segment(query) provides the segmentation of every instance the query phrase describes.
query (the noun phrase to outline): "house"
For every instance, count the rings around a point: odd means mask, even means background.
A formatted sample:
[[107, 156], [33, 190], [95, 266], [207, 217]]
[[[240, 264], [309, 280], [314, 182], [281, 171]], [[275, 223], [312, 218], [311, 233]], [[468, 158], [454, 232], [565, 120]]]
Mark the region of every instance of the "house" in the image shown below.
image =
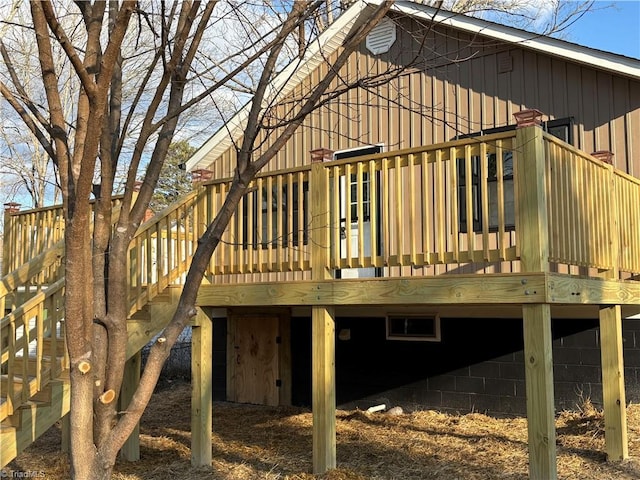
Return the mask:
[[[380, 403], [459, 411], [484, 411], [495, 414], [526, 414], [529, 420], [531, 478], [555, 478], [554, 411], [588, 398], [605, 408], [608, 458], [627, 457], [625, 401], [640, 399], [640, 318], [640, 246], [640, 61], [409, 2], [399, 1], [345, 66], [340, 78], [352, 81], [364, 72], [396, 71], [389, 83], [364, 82], [311, 114], [253, 184], [241, 202], [213, 259], [197, 300], [203, 312], [195, 320], [194, 455], [206, 462], [210, 423], [206, 383], [212, 379], [217, 398], [247, 403], [312, 405], [314, 413], [314, 470], [321, 472], [335, 465], [335, 405], [363, 408]], [[157, 305], [162, 299], [172, 305], [198, 233], [220, 206], [234, 170], [235, 148], [247, 111], [242, 110], [197, 151], [187, 164], [199, 186], [183, 202], [142, 226], [131, 250], [131, 306], [130, 358], [166, 320], [168, 308]], [[285, 70], [272, 87], [278, 93], [274, 117], [286, 115], [287, 106], [324, 75], [325, 57], [335, 57], [343, 40], [369, 3], [361, 0], [344, 12], [299, 61]], [[36, 213], [10, 212], [6, 229], [4, 264], [8, 274], [60, 239], [60, 229], [52, 228], [29, 244], [29, 233], [40, 224]], [[6, 416], [29, 398], [24, 389], [9, 392]], [[60, 256], [47, 255], [46, 267], [56, 266]], [[136, 327], [137, 319], [154, 322], [152, 326]], [[209, 336], [209, 318], [213, 318], [213, 341]], [[265, 149], [273, 139], [259, 138]], [[46, 291], [57, 302], [54, 288]]]
[[[399, 2], [393, 13], [375, 29], [344, 70], [344, 78], [353, 79], [357, 72], [379, 71], [407, 63], [407, 69], [385, 86], [356, 89], [310, 116], [267, 168], [266, 172], [293, 171], [310, 165], [313, 148], [329, 148], [331, 161], [369, 153], [377, 162], [385, 153], [516, 130], [515, 112], [533, 108], [543, 111], [543, 129], [583, 152], [611, 151], [613, 167], [640, 178], [640, 63], [636, 60], [476, 19], [443, 12], [409, 2]], [[426, 298], [423, 306], [383, 305], [336, 306], [336, 397], [339, 405], [364, 408], [379, 402], [457, 411], [484, 411], [494, 414], [526, 414], [525, 375], [522, 322], [521, 306], [486, 306], [430, 305]], [[275, 404], [284, 401], [270, 380], [287, 376], [285, 402], [311, 405], [311, 308], [258, 306], [252, 308], [235, 305], [215, 320], [215, 329], [229, 340], [214, 346], [215, 389], [219, 399]], [[597, 305], [577, 308], [553, 306], [552, 315], [555, 408], [571, 408], [587, 398], [602, 406], [602, 388]], [[359, 234], [365, 238], [361, 255], [370, 256], [373, 247], [383, 256], [389, 234], [381, 232], [381, 209], [394, 210], [395, 197], [380, 198], [380, 181], [366, 172], [360, 178], [353, 169], [341, 179], [339, 212], [343, 239], [339, 248], [341, 267], [358, 251]], [[398, 277], [517, 272], [520, 266], [506, 257], [500, 261], [447, 261], [425, 267], [411, 260], [393, 267], [386, 259], [380, 265], [332, 270], [340, 278]], [[235, 235], [243, 237], [245, 253], [280, 244], [277, 230], [267, 231], [266, 214], [279, 215], [275, 204], [287, 195], [287, 184], [274, 188], [271, 201], [249, 194]], [[492, 238], [498, 228], [496, 155], [488, 154], [488, 183], [480, 186], [481, 155], [471, 155], [471, 227], [479, 238], [485, 223]], [[271, 337], [289, 338], [291, 348], [280, 360], [292, 364], [289, 372], [278, 371], [275, 363], [264, 371], [265, 385], [247, 384], [243, 351], [247, 335], [254, 340], [266, 328], [264, 343]], [[187, 169], [213, 171], [216, 177], [231, 177], [234, 166], [233, 138], [222, 128], [188, 161]], [[627, 400], [640, 401], [639, 317], [624, 320]], [[508, 249], [514, 247], [513, 157], [503, 154], [504, 231], [500, 233]], [[307, 180], [297, 181], [294, 172], [291, 245], [298, 245], [302, 223], [309, 222]], [[284, 274], [249, 273], [212, 276], [213, 283], [310, 279], [303, 268]], [[297, 82], [281, 95], [285, 99], [301, 94], [304, 83], [318, 81], [325, 66], [313, 56], [293, 74]], [[464, 170], [460, 171], [457, 220], [460, 243], [468, 233]], [[407, 188], [402, 193], [402, 223], [398, 238], [420, 225], [405, 196], [417, 196]], [[551, 270], [589, 276], [589, 261], [568, 267], [552, 263]], [[338, 19], [346, 24], [357, 14], [353, 8]], [[358, 198], [364, 202], [364, 221], [359, 224]], [[371, 228], [378, 228], [377, 245], [370, 245]], [[230, 126], [242, 125], [242, 111], [229, 122]], [[487, 212], [481, 209], [483, 188], [487, 190]], [[639, 225], [635, 222], [630, 240], [637, 241]], [[426, 48], [420, 50], [421, 34], [427, 30]], [[590, 233], [598, 221], [591, 217], [585, 232]], [[304, 197], [302, 210], [298, 199], [301, 183]], [[624, 310], [629, 317], [637, 313], [637, 307]], [[570, 158], [566, 174], [573, 175]], [[280, 344], [271, 348], [290, 349]]]

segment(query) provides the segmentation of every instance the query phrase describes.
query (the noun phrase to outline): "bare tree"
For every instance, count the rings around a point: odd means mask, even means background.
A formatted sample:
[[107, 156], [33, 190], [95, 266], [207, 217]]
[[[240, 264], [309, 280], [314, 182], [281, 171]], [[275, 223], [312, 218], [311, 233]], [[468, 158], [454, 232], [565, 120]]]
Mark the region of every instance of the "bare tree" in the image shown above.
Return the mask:
[[[144, 2], [114, 1], [77, 2], [57, 10], [51, 1], [34, 1], [30, 3], [31, 27], [27, 28], [37, 47], [43, 102], [29, 96], [19, 70], [16, 50], [3, 57], [8, 72], [16, 72], [0, 81], [0, 92], [50, 158], [60, 179], [65, 219], [66, 290], [65, 323], [71, 366], [71, 458], [73, 479], [109, 479], [118, 452], [138, 422], [150, 398], [170, 349], [196, 311], [195, 298], [209, 260], [251, 180], [277, 153], [311, 112], [352, 88], [387, 82], [401, 71], [382, 72], [375, 77], [342, 79], [338, 72], [365, 37], [392, 6], [392, 1], [369, 6], [329, 63], [326, 77], [280, 109], [286, 114], [274, 120], [270, 115], [275, 109], [272, 81], [286, 64], [305, 53], [304, 48], [339, 11], [332, 10], [339, 2], [315, 1], [255, 2]], [[232, 183], [222, 207], [202, 237], [193, 258], [176, 312], [160, 339], [152, 346], [140, 383], [126, 412], [116, 412], [116, 399], [122, 383], [127, 345], [127, 279], [126, 258], [128, 247], [147, 210], [183, 114], [207, 100], [222, 112], [223, 97], [246, 101], [247, 119], [240, 142], [235, 145], [237, 162]], [[65, 110], [61, 93], [62, 67], [68, 67], [75, 88], [73, 108]], [[118, 170], [125, 170], [121, 213], [112, 229], [112, 202]], [[265, 129], [272, 135], [268, 145], [255, 145]], [[138, 72], [128, 83], [123, 80], [126, 70]], [[90, 196], [96, 196], [95, 215], [91, 215]], [[142, 178], [139, 194], [134, 196], [134, 183]], [[126, 44], [138, 47], [128, 55]]]

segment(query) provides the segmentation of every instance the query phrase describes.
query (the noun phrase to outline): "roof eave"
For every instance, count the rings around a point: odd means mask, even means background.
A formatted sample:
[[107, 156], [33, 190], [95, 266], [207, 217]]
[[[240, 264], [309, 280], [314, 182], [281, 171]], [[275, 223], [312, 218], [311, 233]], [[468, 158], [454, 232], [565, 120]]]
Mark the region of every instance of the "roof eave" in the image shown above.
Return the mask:
[[[316, 39], [309, 45], [302, 60], [294, 60], [273, 80], [271, 90], [275, 93], [271, 96], [265, 96], [270, 100], [284, 97], [294, 89], [305, 76], [316, 68], [326, 57], [338, 49], [353, 25], [357, 20], [364, 9], [378, 1], [358, 0], [346, 11]], [[186, 163], [186, 170], [191, 171], [202, 168], [206, 168], [230, 147], [241, 137], [246, 120], [250, 110], [250, 101], [240, 110], [207, 141], [202, 145]], [[323, 55], [317, 55], [322, 49]]]
[[640, 61], [632, 58], [583, 46], [540, 34], [536, 34], [519, 29], [451, 12], [439, 10], [429, 6], [408, 1], [399, 1], [393, 6], [394, 10], [404, 14], [435, 22], [471, 33], [483, 35], [488, 37], [546, 53], [554, 56], [628, 76], [640, 81]]

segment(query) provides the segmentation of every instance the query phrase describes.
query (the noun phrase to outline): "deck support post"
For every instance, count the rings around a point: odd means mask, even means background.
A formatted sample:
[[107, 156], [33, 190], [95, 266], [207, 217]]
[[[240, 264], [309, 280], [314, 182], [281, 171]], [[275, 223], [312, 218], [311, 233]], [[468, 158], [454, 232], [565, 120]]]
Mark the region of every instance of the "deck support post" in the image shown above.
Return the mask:
[[[551, 480], [557, 478], [555, 431], [552, 341], [550, 304], [542, 303], [523, 305], [523, 328], [528, 431], [529, 465], [529, 477], [533, 480]], [[519, 226], [517, 230], [517, 243], [520, 253], [520, 264], [523, 272], [549, 272], [549, 235], [547, 206], [544, 134], [539, 125], [542, 113], [536, 110], [522, 112], [518, 124], [514, 154], [515, 186], [518, 200], [516, 220]]]
[[[601, 362], [605, 432], [605, 448], [608, 460], [617, 461], [629, 458], [626, 409], [623, 351], [622, 316], [620, 305], [608, 305], [601, 307], [599, 314]], [[620, 222], [617, 202], [612, 202], [611, 223], [609, 233], [609, 246], [611, 257], [613, 261], [613, 268], [605, 270], [601, 272], [604, 278], [616, 280], [620, 278], [618, 264], [620, 252], [620, 243], [619, 228]], [[591, 154], [612, 165], [613, 153], [601, 151]], [[609, 171], [611, 175], [611, 191], [615, 191], [616, 185], [611, 167]]]
[[191, 411], [191, 466], [211, 466], [212, 456], [212, 352], [213, 331], [212, 318], [198, 307], [196, 316], [192, 323], [191, 352], [192, 388]]
[[[334, 308], [325, 306], [312, 306], [312, 400], [313, 422], [313, 474], [322, 474], [336, 467], [336, 429], [335, 362], [335, 329]], [[329, 175], [322, 162], [333, 159], [333, 151], [321, 148], [311, 151], [310, 201], [311, 233], [311, 261], [312, 279], [317, 280], [329, 279], [333, 277], [330, 265], [331, 243], [330, 239], [329, 190]]]
[[[119, 398], [119, 409], [122, 411], [126, 410], [138, 386], [140, 378], [141, 358], [141, 352], [139, 351], [126, 362], [125, 366], [124, 375]], [[121, 449], [120, 454], [123, 459], [127, 461], [136, 461], [140, 460], [140, 443], [139, 439], [140, 425], [138, 423]]]
[[629, 457], [627, 430], [626, 405], [624, 379], [622, 325], [621, 309], [620, 305], [601, 307], [599, 316], [600, 320], [600, 338], [605, 430], [605, 444], [607, 459], [616, 461], [625, 459]]
[[529, 464], [529, 478], [533, 480], [548, 480], [557, 478], [555, 429], [553, 371], [550, 305], [546, 304], [523, 305], [524, 350], [528, 432]]
[[317, 307], [312, 307], [312, 396], [313, 426], [313, 474], [321, 474], [336, 467], [336, 421], [335, 376], [335, 325], [333, 308]]

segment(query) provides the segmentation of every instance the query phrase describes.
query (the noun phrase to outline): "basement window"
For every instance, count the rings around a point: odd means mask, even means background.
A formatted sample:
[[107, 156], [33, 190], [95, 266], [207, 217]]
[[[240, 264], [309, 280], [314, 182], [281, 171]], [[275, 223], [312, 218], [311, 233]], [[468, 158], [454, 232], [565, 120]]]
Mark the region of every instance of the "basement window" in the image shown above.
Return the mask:
[[441, 339], [440, 326], [440, 319], [437, 314], [429, 315], [416, 315], [394, 314], [389, 314], [386, 319], [386, 336], [387, 340], [415, 341], [426, 341], [439, 342]]

